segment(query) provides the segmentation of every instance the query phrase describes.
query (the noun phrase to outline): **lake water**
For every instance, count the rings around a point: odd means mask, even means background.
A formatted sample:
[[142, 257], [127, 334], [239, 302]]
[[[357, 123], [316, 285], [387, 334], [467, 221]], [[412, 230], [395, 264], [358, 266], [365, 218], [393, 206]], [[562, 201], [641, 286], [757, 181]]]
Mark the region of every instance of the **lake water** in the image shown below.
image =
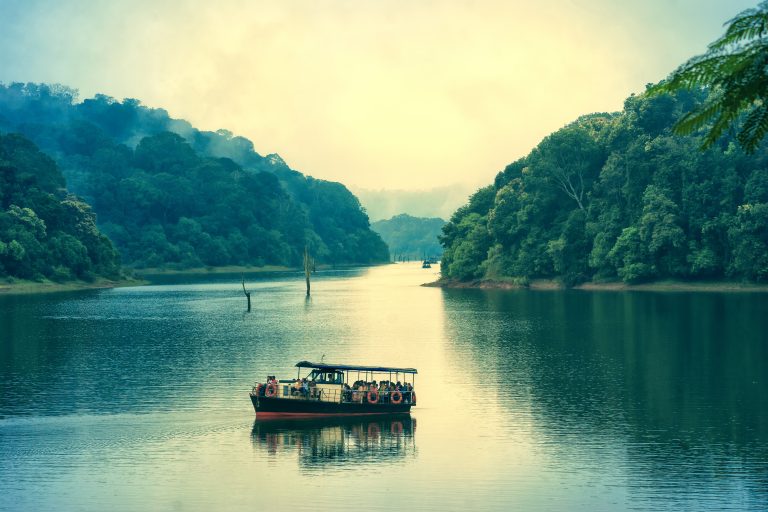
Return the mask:
[[[27, 511], [270, 510], [768, 510], [768, 294], [445, 290], [418, 286], [436, 278], [436, 269], [424, 270], [414, 263], [316, 274], [308, 302], [301, 274], [249, 276], [254, 311], [247, 313], [238, 275], [171, 279], [153, 286], [44, 295], [0, 297], [0, 510]], [[325, 354], [325, 361], [417, 367], [418, 406], [406, 418], [256, 422], [248, 394], [253, 382], [271, 374], [293, 379], [296, 360], [319, 360]]]

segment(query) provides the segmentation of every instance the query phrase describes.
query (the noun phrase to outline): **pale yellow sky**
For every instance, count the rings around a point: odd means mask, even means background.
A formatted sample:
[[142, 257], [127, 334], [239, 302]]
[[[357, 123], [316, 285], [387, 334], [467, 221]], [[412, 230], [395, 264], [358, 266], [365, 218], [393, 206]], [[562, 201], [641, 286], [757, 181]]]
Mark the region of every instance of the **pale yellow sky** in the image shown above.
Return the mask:
[[259, 153], [279, 153], [292, 167], [313, 176], [365, 188], [420, 189], [456, 183], [478, 186], [487, 183], [508, 163], [528, 153], [540, 139], [584, 113], [619, 110], [625, 97], [662, 77], [723, 32], [723, 23], [754, 2], [698, 0], [626, 2], [604, 0], [536, 1], [404, 1], [398, 0], [224, 1], [38, 2], [0, 0], [0, 81], [56, 81], [79, 89], [83, 98], [99, 92], [119, 98], [132, 97], [151, 107], [160, 107], [204, 130], [225, 128], [251, 139]]

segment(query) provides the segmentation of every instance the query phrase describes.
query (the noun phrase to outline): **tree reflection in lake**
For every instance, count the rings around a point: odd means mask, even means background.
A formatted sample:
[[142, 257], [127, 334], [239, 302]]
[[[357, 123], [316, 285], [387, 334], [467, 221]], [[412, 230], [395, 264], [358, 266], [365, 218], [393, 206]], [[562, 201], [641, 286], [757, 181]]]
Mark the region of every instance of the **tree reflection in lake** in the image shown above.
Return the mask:
[[360, 417], [304, 419], [255, 419], [250, 437], [255, 448], [271, 457], [297, 453], [299, 466], [306, 470], [319, 469], [330, 464], [374, 464], [379, 465], [415, 458], [417, 452], [415, 442], [416, 419], [407, 414], [383, 417], [360, 419]]
[[445, 290], [446, 328], [465, 373], [475, 379], [503, 383], [504, 392], [475, 398], [477, 411], [499, 409], [511, 428], [535, 432], [534, 447], [551, 459], [551, 468], [578, 467], [604, 484], [606, 474], [624, 484], [633, 502], [650, 504], [650, 508], [674, 504], [684, 509], [711, 508], [764, 509], [768, 502], [768, 395], [765, 388], [768, 371], [768, 302], [761, 295], [715, 293], [611, 293]]

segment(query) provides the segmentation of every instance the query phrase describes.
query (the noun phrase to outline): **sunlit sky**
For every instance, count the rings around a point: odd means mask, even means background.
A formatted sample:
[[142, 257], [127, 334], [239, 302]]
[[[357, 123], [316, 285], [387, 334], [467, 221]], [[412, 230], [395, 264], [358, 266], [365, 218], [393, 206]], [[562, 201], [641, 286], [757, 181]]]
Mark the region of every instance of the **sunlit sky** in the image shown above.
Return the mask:
[[528, 153], [543, 137], [584, 113], [619, 110], [627, 96], [662, 78], [721, 34], [724, 22], [758, 2], [737, 0], [557, 0], [430, 1], [408, 0], [143, 1], [0, 0], [0, 81], [60, 82], [80, 90], [81, 99], [97, 93], [140, 99], [146, 106], [162, 108], [204, 130], [225, 128], [252, 140], [260, 154], [279, 153], [291, 167], [316, 177], [372, 189], [421, 189], [453, 183], [484, 185], [508, 163]]

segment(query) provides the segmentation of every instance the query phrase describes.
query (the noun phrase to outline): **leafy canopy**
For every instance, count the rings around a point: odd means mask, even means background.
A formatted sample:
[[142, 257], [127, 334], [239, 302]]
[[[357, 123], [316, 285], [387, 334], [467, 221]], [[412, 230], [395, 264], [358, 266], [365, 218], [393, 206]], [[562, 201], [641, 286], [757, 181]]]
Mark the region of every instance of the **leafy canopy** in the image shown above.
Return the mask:
[[675, 132], [682, 135], [689, 135], [706, 126], [709, 130], [703, 140], [702, 149], [710, 148], [730, 126], [740, 125], [736, 138], [742, 148], [749, 153], [754, 152], [768, 131], [768, 49], [768, 1], [763, 1], [755, 8], [744, 11], [727, 23], [728, 27], [724, 35], [709, 45], [707, 53], [691, 59], [673, 72], [667, 80], [655, 86], [650, 87], [648, 92], [653, 95], [701, 87], [711, 88], [708, 100], [682, 117], [675, 126]]

